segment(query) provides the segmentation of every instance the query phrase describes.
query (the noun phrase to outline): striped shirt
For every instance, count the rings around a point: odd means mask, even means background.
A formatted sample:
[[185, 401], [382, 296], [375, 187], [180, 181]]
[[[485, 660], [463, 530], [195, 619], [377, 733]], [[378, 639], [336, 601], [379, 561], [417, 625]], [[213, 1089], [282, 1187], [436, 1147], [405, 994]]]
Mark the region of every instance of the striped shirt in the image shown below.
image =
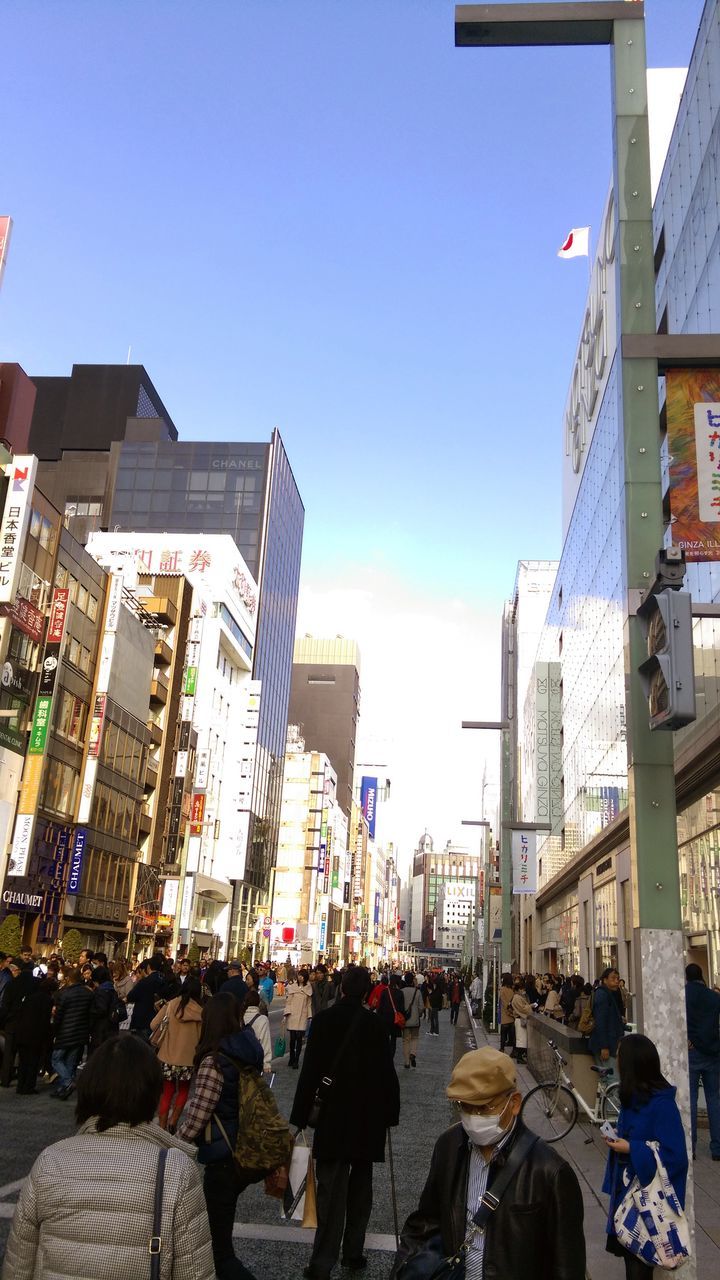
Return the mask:
[[482, 1280], [484, 1259], [485, 1231], [474, 1229], [473, 1218], [487, 1189], [490, 1169], [498, 1154], [507, 1144], [515, 1129], [515, 1120], [499, 1143], [494, 1146], [491, 1154], [490, 1161], [486, 1162], [480, 1148], [470, 1142], [470, 1160], [466, 1209], [466, 1237], [473, 1232], [466, 1260], [466, 1280]]

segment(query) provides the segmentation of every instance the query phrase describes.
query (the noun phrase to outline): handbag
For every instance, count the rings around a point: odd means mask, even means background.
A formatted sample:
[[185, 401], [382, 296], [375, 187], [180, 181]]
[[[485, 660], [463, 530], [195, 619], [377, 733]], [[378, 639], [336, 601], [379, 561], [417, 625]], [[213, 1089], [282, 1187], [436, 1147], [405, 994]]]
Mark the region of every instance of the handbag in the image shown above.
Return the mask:
[[404, 1029], [406, 1021], [405, 1015], [397, 1010], [389, 987], [388, 985], [387, 990], [394, 1015], [394, 1024], [397, 1029], [400, 1030]]
[[273, 1058], [283, 1058], [286, 1052], [286, 1040], [284, 1035], [278, 1035], [275, 1041], [273, 1053]]
[[645, 1144], [652, 1150], [656, 1164], [656, 1172], [648, 1186], [643, 1186], [636, 1175], [631, 1181], [626, 1167], [623, 1171], [623, 1185], [627, 1189], [615, 1212], [613, 1221], [617, 1240], [623, 1247], [650, 1267], [673, 1270], [683, 1265], [690, 1256], [690, 1234], [686, 1217], [660, 1158], [659, 1145], [655, 1140]]
[[158, 1027], [152, 1032], [149, 1042], [156, 1050], [160, 1048], [165, 1037], [169, 1029], [169, 1014], [165, 1014]]
[[578, 1020], [577, 1029], [582, 1036], [589, 1036], [595, 1028], [595, 1018], [593, 1012], [593, 997], [590, 997], [583, 1010]]
[[165, 1169], [168, 1153], [168, 1148], [163, 1148], [159, 1151], [155, 1185], [152, 1235], [149, 1242], [148, 1251], [150, 1255], [150, 1274], [151, 1280], [160, 1280], [160, 1268], [162, 1245], [162, 1215]]
[[485, 1230], [492, 1215], [497, 1209], [504, 1194], [539, 1139], [527, 1129], [515, 1142], [506, 1162], [493, 1182], [492, 1189], [487, 1189], [473, 1218], [471, 1228], [457, 1251], [451, 1256], [445, 1256], [441, 1232], [435, 1233], [428, 1238], [422, 1249], [408, 1257], [394, 1273], [394, 1280], [464, 1280], [467, 1255], [476, 1232]]

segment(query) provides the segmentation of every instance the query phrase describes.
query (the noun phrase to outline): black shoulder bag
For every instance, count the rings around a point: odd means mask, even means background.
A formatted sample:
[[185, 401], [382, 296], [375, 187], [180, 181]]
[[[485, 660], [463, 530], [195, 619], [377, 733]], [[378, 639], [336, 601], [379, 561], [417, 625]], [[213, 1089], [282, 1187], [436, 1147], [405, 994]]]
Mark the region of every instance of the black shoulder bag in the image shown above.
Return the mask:
[[473, 1238], [477, 1232], [486, 1230], [489, 1220], [497, 1209], [503, 1196], [538, 1140], [536, 1135], [526, 1130], [516, 1141], [506, 1162], [493, 1183], [492, 1190], [486, 1190], [472, 1221], [472, 1226], [458, 1250], [450, 1257], [445, 1256], [441, 1232], [437, 1232], [429, 1237], [422, 1249], [405, 1260], [393, 1274], [393, 1280], [464, 1280], [466, 1259]]
[[359, 1015], [355, 1015], [330, 1068], [330, 1073], [322, 1077], [316, 1091], [309, 1113], [307, 1123], [308, 1127], [316, 1129], [320, 1120], [324, 1102], [330, 1090], [339, 1064], [344, 1054], [354, 1029], [358, 1021]]

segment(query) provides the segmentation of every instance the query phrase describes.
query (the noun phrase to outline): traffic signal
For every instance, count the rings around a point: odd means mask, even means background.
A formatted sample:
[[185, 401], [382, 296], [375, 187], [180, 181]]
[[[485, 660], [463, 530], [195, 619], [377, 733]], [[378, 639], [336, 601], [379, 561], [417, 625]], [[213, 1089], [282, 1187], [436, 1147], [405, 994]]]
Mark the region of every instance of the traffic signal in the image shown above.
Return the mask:
[[696, 720], [691, 597], [689, 593], [670, 588], [654, 594], [650, 594], [637, 610], [647, 643], [647, 657], [638, 670], [648, 701], [650, 729], [676, 730]]

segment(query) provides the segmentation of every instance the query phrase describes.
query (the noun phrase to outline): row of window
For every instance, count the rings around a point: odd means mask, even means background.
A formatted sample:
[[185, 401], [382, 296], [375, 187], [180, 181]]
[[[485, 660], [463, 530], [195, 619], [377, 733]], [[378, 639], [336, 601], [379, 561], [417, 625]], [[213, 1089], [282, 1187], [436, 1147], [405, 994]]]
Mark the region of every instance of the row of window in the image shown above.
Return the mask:
[[139, 801], [121, 793], [101, 782], [96, 782], [91, 813], [90, 825], [136, 845], [138, 840], [140, 812], [141, 806]]
[[58, 564], [55, 579], [56, 588], [69, 589], [69, 601], [77, 607], [81, 612], [85, 613], [91, 622], [95, 622], [98, 615], [99, 599], [81, 583], [74, 576], [64, 565]]
[[73, 517], [101, 516], [103, 508], [103, 497], [84, 498], [72, 496], [66, 499], [65, 508], [65, 517]]
[[84, 741], [89, 709], [88, 703], [65, 689], [60, 687], [58, 701], [58, 708], [55, 726], [55, 732], [59, 735], [74, 743], [80, 744]]
[[48, 758], [40, 799], [40, 806], [47, 811], [71, 817], [75, 815], [75, 808], [80, 778], [79, 772], [71, 766], [52, 757]]
[[65, 652], [65, 658], [72, 665], [85, 674], [90, 676], [94, 668], [93, 657], [91, 649], [84, 645], [74, 637], [70, 637]]
[[56, 528], [52, 522], [35, 508], [31, 508], [31, 512], [29, 528], [29, 536], [35, 539], [43, 549], [52, 554], [55, 549], [57, 537]]
[[129, 902], [132, 881], [133, 861], [91, 846], [86, 853], [84, 863], [81, 889], [84, 896], [104, 898], [125, 905]]
[[104, 726], [101, 753], [102, 761], [108, 766], [137, 784], [143, 784], [145, 774], [147, 751], [143, 743], [127, 731], [106, 718]]

